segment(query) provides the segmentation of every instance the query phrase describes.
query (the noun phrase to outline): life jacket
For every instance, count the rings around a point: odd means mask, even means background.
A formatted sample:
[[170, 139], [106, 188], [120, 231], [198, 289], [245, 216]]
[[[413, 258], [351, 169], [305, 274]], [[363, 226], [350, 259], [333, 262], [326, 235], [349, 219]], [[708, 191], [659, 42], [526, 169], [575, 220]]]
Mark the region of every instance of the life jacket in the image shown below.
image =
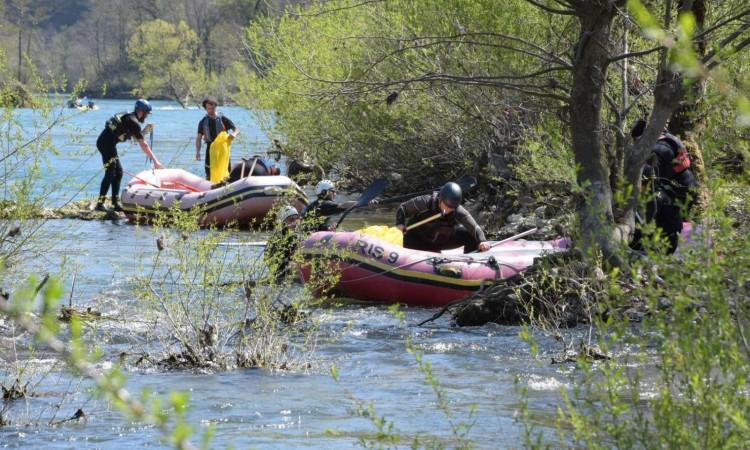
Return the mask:
[[227, 131], [222, 120], [222, 116], [219, 112], [215, 118], [211, 118], [211, 117], [207, 115], [203, 118], [201, 122], [203, 135], [206, 142], [210, 142], [210, 129], [209, 125], [210, 121], [214, 121], [215, 125], [216, 135], [217, 135], [223, 131]]
[[128, 137], [127, 133], [123, 127], [123, 117], [129, 113], [127, 112], [120, 112], [112, 116], [105, 124], [105, 128], [109, 130], [115, 136], [116, 140], [120, 142], [124, 142]]
[[673, 151], [673, 157], [670, 162], [674, 173], [679, 174], [683, 172], [691, 166], [691, 162], [689, 154], [685, 146], [679, 138], [669, 133], [666, 133], [658, 138], [657, 142], [665, 142]]

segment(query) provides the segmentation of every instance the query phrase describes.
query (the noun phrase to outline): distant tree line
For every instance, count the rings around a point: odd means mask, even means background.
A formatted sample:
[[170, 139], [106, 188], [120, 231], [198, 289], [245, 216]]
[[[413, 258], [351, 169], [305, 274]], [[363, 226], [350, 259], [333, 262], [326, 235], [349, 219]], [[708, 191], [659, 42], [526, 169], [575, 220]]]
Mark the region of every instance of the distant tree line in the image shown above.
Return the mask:
[[58, 90], [71, 91], [81, 79], [86, 81], [86, 94], [100, 96], [145, 95], [174, 98], [182, 103], [195, 101], [195, 96], [210, 90], [222, 94], [232, 87], [222, 77], [235, 63], [249, 60], [243, 45], [245, 30], [257, 17], [280, 14], [293, 0], [7, 0], [0, 5], [0, 42], [8, 63], [3, 82], [28, 84], [36, 73]]

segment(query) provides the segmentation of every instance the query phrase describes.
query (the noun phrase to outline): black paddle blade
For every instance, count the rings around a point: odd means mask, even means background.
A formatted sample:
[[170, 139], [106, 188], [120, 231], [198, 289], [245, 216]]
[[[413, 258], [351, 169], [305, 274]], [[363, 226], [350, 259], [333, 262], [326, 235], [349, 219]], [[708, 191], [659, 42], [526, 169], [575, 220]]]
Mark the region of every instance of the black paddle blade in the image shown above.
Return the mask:
[[361, 195], [354, 205], [344, 212], [336, 224], [336, 229], [341, 224], [352, 210], [369, 205], [369, 203], [377, 197], [385, 190], [388, 185], [388, 180], [384, 178], [379, 178], [374, 181]]
[[387, 179], [383, 178], [379, 178], [374, 181], [361, 195], [357, 201], [354, 208], [365, 206], [369, 204], [373, 200], [381, 194], [387, 187], [389, 183]]

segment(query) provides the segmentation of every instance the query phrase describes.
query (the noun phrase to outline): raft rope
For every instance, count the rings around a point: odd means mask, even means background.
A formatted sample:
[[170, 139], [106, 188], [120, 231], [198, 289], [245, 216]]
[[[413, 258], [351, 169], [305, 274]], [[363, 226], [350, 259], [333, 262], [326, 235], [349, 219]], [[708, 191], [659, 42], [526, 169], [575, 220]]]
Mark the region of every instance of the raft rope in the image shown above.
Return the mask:
[[[394, 267], [371, 275], [351, 280], [340, 280], [337, 284], [343, 284], [363, 281], [366, 280], [382, 276], [404, 268], [410, 267], [420, 263], [432, 260], [438, 260], [439, 258], [433, 256]], [[501, 265], [509, 268], [518, 274], [520, 271], [510, 264], [495, 259], [497, 266], [495, 269], [495, 279], [499, 276]], [[484, 264], [490, 265], [489, 262], [484, 262], [476, 261], [470, 257], [459, 262], [478, 262]], [[361, 262], [351, 265], [357, 268], [366, 262]], [[347, 267], [342, 272], [350, 269], [354, 267]], [[453, 262], [450, 258], [446, 262]]]

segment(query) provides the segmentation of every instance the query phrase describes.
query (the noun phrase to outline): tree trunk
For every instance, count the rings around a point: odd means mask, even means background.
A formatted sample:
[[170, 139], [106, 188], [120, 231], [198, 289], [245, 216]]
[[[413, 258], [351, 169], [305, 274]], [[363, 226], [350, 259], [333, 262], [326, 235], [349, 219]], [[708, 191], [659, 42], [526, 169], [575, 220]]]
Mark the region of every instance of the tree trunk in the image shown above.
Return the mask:
[[[706, 118], [702, 108], [702, 100], [706, 87], [706, 81], [702, 79], [693, 82], [689, 87], [685, 98], [671, 116], [668, 128], [671, 133], [682, 138], [691, 157], [693, 163], [692, 168], [700, 184], [699, 198], [697, 204], [700, 209], [708, 203], [708, 186], [702, 149], [700, 145], [706, 128]], [[704, 30], [707, 12], [705, 0], [694, 0], [691, 10], [696, 20], [696, 36]], [[705, 36], [695, 40], [694, 47], [699, 57], [703, 58], [706, 54], [707, 44]]]
[[571, 96], [571, 135], [576, 164], [579, 166], [578, 182], [582, 189], [586, 200], [579, 211], [582, 235], [582, 245], [585, 250], [600, 249], [608, 259], [614, 256], [614, 249], [611, 232], [613, 224], [612, 201], [612, 191], [609, 184], [609, 172], [605, 154], [601, 116], [607, 69], [610, 55], [610, 39], [611, 27], [616, 11], [614, 3], [609, 1], [591, 1], [580, 7], [577, 13], [581, 26], [581, 37], [575, 49]]
[[23, 28], [21, 23], [19, 19], [18, 28], [18, 43], [17, 41], [18, 49], [18, 57], [17, 78], [18, 82], [22, 84], [22, 64], [23, 60], [22, 55], [22, 32]]

